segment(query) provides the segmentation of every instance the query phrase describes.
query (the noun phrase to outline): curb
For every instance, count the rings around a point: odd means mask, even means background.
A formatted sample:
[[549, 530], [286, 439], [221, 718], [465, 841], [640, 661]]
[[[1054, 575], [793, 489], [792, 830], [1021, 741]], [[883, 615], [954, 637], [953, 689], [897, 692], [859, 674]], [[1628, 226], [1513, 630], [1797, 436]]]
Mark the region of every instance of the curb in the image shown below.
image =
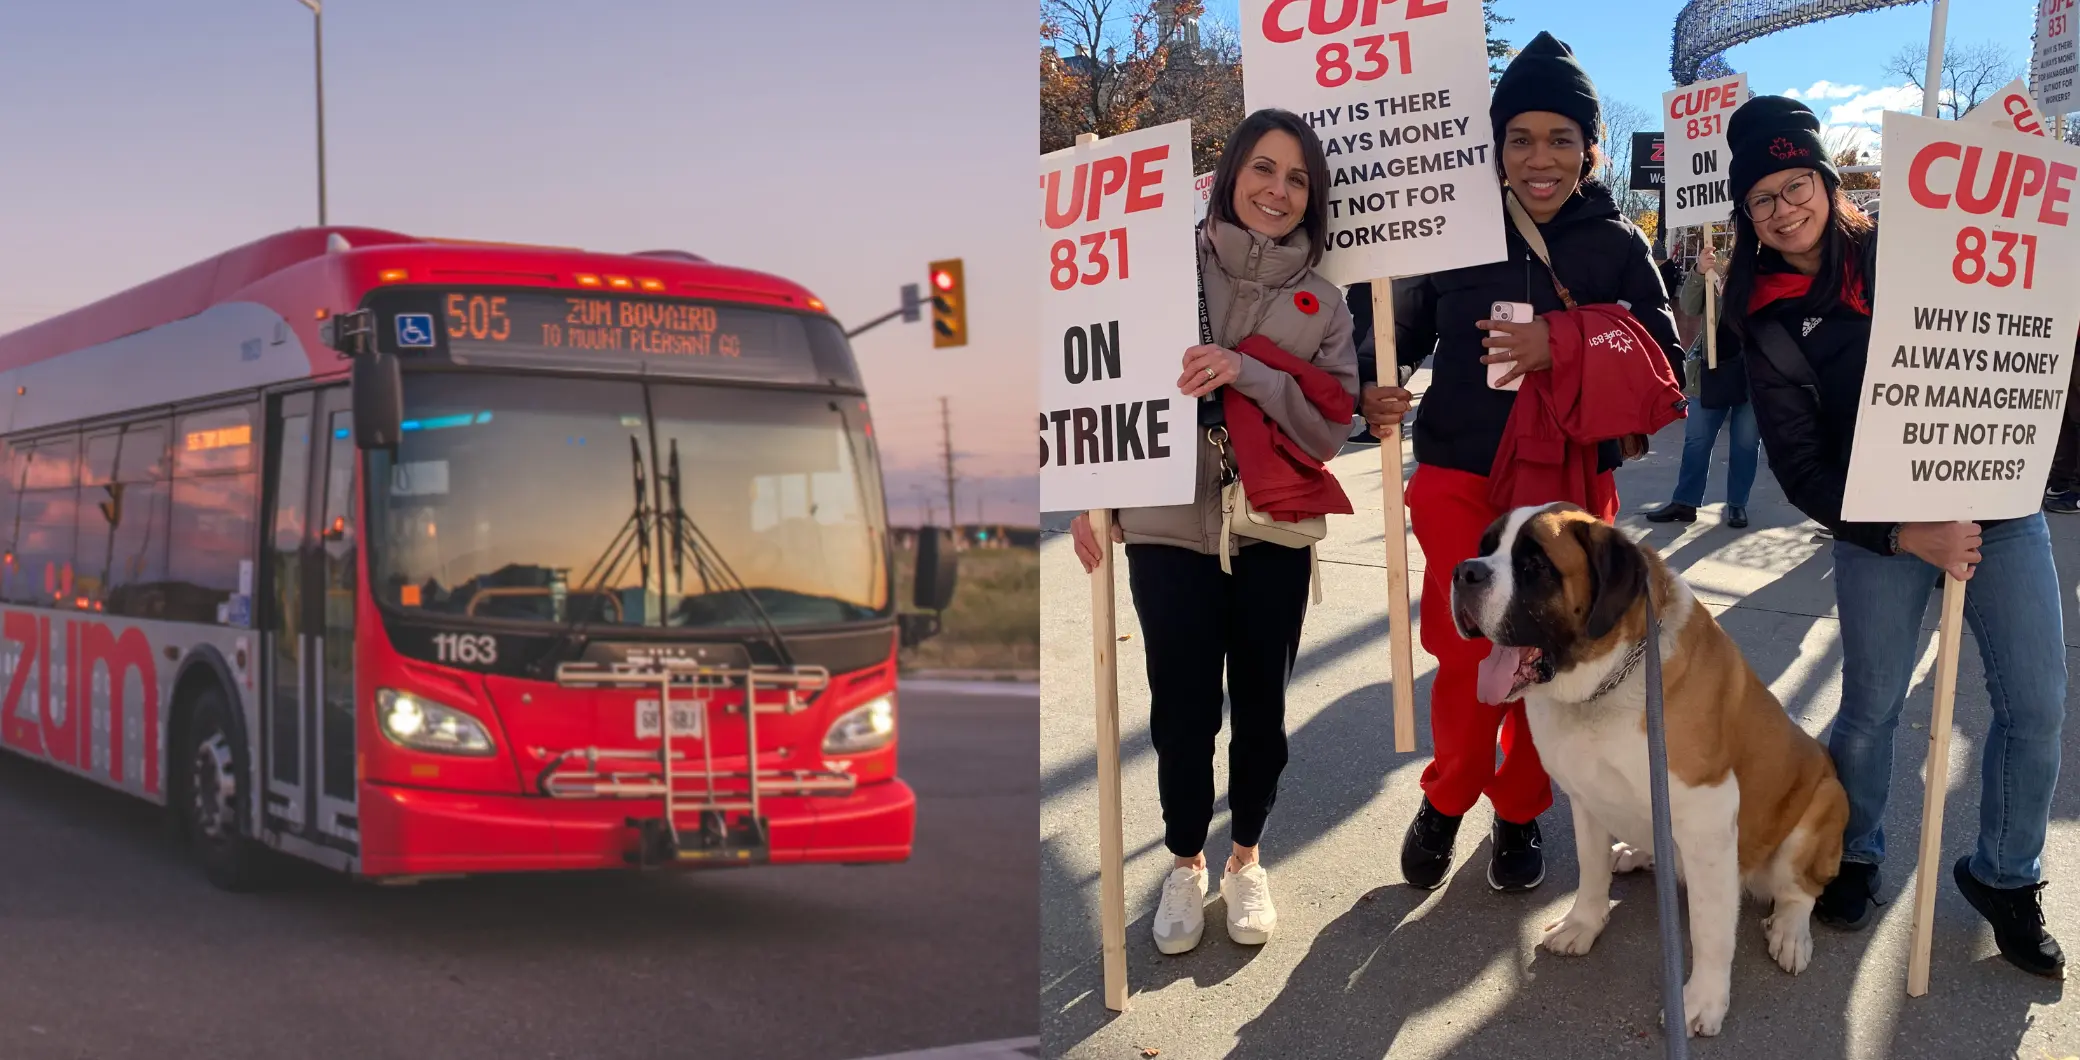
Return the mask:
[[899, 679], [919, 681], [968, 682], [996, 682], [1026, 684], [1037, 684], [1041, 678], [1038, 670], [1009, 671], [991, 670], [925, 669], [899, 670]]

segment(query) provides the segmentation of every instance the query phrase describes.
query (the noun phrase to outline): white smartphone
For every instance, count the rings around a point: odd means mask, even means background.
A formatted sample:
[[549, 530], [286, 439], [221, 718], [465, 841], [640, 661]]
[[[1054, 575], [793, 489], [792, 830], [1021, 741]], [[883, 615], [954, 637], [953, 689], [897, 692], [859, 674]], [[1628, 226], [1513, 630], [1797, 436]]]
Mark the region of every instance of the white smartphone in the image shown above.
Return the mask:
[[[1490, 319], [1515, 323], [1528, 323], [1536, 317], [1531, 304], [1498, 301], [1491, 305]], [[1503, 389], [1515, 391], [1521, 388], [1522, 377], [1512, 380], [1505, 386], [1498, 387], [1498, 382], [1513, 366], [1509, 361], [1487, 364], [1487, 385], [1492, 389]], [[1491, 337], [1505, 334], [1500, 331], [1492, 330], [1488, 333]]]

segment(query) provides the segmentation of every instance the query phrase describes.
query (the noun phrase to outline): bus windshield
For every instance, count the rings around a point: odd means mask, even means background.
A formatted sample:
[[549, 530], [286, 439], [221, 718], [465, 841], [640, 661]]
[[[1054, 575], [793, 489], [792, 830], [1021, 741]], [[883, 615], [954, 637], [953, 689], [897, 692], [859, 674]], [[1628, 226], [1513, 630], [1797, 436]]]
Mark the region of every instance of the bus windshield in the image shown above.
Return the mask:
[[781, 628], [882, 620], [893, 613], [879, 477], [864, 402], [855, 396], [701, 384], [412, 372], [405, 381], [405, 430], [397, 454], [370, 453], [373, 587], [385, 606], [406, 612], [549, 624], [701, 629], [753, 627], [768, 621]]

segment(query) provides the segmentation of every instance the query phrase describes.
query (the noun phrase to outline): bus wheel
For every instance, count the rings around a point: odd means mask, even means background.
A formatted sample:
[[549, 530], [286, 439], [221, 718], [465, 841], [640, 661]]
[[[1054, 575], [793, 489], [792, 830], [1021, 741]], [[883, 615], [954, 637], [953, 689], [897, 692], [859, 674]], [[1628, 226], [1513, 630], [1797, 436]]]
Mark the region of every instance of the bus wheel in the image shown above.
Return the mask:
[[240, 810], [249, 780], [242, 753], [232, 738], [229, 710], [220, 689], [207, 688], [196, 697], [187, 728], [184, 822], [191, 847], [211, 883], [228, 891], [249, 891], [260, 884], [260, 851], [243, 833]]

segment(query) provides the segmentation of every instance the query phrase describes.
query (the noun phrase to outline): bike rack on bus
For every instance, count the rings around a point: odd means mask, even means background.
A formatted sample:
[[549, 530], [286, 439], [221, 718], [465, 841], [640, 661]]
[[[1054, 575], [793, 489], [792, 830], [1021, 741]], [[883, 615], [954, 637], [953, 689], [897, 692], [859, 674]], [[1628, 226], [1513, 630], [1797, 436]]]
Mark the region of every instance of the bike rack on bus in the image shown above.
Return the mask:
[[[658, 690], [659, 740], [657, 749], [572, 748], [554, 754], [536, 777], [537, 790], [547, 797], [586, 799], [663, 799], [662, 818], [627, 818], [639, 832], [638, 850], [628, 860], [646, 867], [669, 861], [764, 862], [770, 855], [770, 840], [761, 800], [776, 796], [846, 797], [854, 793], [857, 778], [833, 770], [761, 769], [758, 762], [757, 715], [796, 714], [809, 708], [808, 694], [828, 687], [829, 672], [823, 667], [724, 667], [671, 656], [604, 666], [594, 663], [562, 663], [556, 677], [562, 687], [646, 687]], [[717, 770], [713, 745], [715, 715], [739, 713], [747, 703], [745, 765], [742, 770]], [[701, 768], [689, 768], [686, 753], [672, 750], [674, 739], [685, 734], [674, 724], [673, 706], [691, 705], [700, 712]], [[713, 693], [742, 691], [742, 701], [717, 707]], [[784, 691], [784, 701], [762, 701], [760, 692]], [[574, 760], [582, 760], [582, 769], [565, 770]], [[692, 814], [697, 824], [682, 824], [683, 816]]]

